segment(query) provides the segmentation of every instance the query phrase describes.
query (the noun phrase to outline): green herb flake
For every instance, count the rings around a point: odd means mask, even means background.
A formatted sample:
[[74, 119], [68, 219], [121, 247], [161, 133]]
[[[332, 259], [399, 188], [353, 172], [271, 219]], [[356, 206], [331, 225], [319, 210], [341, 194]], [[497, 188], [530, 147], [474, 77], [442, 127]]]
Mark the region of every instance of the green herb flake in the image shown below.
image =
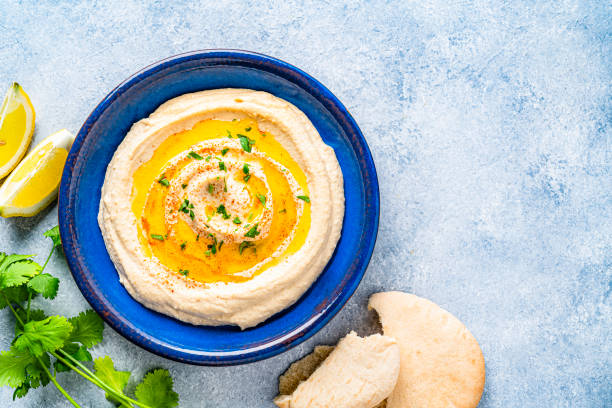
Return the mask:
[[220, 205], [219, 205], [216, 211], [218, 214], [222, 214], [224, 220], [225, 219], [229, 219], [230, 217], [230, 215], [228, 214], [226, 209], [224, 205], [222, 204]]
[[187, 184], [182, 184], [182, 188], [185, 189], [187, 186]]
[[195, 214], [193, 210], [189, 210], [189, 215], [192, 220], [194, 220], [195, 216]]
[[225, 155], [229, 150], [229, 148], [224, 148], [221, 152], [222, 156], [226, 156]]
[[151, 234], [151, 238], [156, 239], [154, 240], [164, 241], [164, 236], [159, 234]]
[[217, 250], [218, 248], [218, 251], [220, 251], [222, 246], [223, 246], [224, 241], [223, 240], [219, 242], [218, 246]]
[[241, 224], [242, 221], [241, 221], [239, 217], [236, 216], [233, 220], [233, 223], [236, 224]]
[[288, 211], [284, 208], [280, 210], [279, 213], [285, 213]]
[[184, 251], [186, 247], [187, 242], [185, 240], [184, 242], [180, 244], [181, 251], [182, 250]]
[[208, 257], [211, 256], [211, 250], [208, 250], [203, 253]]
[[227, 170], [225, 163], [223, 161], [219, 161], [218, 165], [220, 170], [224, 171], [228, 171]]
[[195, 152], [193, 151], [191, 151], [187, 154], [194, 159], [198, 160], [202, 160], [204, 158]]
[[248, 163], [244, 163], [242, 170], [244, 174], [249, 174], [250, 170], [249, 168], [249, 164]]
[[252, 145], [256, 142], [254, 140], [250, 139], [246, 136], [241, 134], [237, 134], [238, 137], [240, 141], [242, 147], [244, 151], [249, 152], [251, 152]]
[[308, 203], [310, 203], [310, 198], [308, 196], [304, 195], [299, 195], [301, 196], [297, 196], [297, 198], [302, 200]]
[[245, 130], [246, 132], [250, 132], [252, 128], [250, 127], [246, 127]]
[[230, 130], [226, 130], [228, 137], [228, 138], [232, 138], [232, 134], [231, 134]]
[[166, 175], [162, 175], [160, 179], [158, 179], [158, 183], [166, 187], [169, 187], [170, 185], [170, 183], [165, 176]]
[[179, 272], [181, 275], [186, 276], [189, 274], [189, 270], [184, 270], [180, 269]]
[[253, 238], [254, 238], [261, 233], [258, 230], [257, 232], [258, 223], [254, 224], [244, 236], [246, 237]]
[[257, 193], [256, 195], [259, 200], [262, 204], [263, 205], [265, 206], [266, 202], [266, 197], [264, 195]]
[[207, 185], [209, 186], [207, 187], [208, 193], [212, 195], [214, 191], [214, 187], [212, 183]]
[[253, 247], [254, 247], [254, 243], [248, 241], [244, 241], [240, 243], [239, 248], [239, 252], [242, 256], [243, 251], [248, 248]]
[[248, 174], [247, 175], [243, 177], [243, 180], [246, 182], [248, 182], [251, 176], [252, 175]]

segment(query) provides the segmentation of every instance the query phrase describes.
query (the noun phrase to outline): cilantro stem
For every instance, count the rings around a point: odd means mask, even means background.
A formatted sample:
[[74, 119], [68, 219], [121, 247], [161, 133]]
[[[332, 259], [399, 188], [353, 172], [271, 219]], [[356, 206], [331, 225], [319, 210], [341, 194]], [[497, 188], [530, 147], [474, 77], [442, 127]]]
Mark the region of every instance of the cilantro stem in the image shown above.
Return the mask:
[[16, 312], [7, 296], [2, 292], [1, 292], [7, 303], [7, 304], [18, 322], [20, 323], [22, 327], [26, 325], [24, 323]]
[[[57, 350], [73, 363], [72, 364], [64, 358], [63, 358], [55, 352], [51, 352], [51, 354], [64, 364], [83, 377], [117, 398], [136, 405], [143, 408], [152, 408], [147, 405], [141, 403], [111, 388], [99, 378], [83, 364], [67, 353], [62, 349]], [[74, 365], [75, 365], [80, 368], [75, 367]]]
[[77, 408], [81, 408], [79, 404], [77, 404], [74, 400], [60, 385], [57, 381], [55, 377], [51, 374], [49, 370], [40, 358], [41, 357], [36, 357], [40, 365], [45, 371], [49, 378], [53, 383], [56, 387], [73, 406]]
[[55, 245], [54, 245], [51, 250], [45, 262], [42, 267], [40, 272], [42, 273], [44, 270], [51, 257], [54, 252], [55, 248]]
[[[28, 298], [26, 312], [26, 321], [29, 321], [30, 307], [31, 309], [32, 292], [28, 290]], [[55, 250], [55, 245], [53, 245], [50, 252], [43, 265], [40, 272], [41, 273], [43, 272]]]

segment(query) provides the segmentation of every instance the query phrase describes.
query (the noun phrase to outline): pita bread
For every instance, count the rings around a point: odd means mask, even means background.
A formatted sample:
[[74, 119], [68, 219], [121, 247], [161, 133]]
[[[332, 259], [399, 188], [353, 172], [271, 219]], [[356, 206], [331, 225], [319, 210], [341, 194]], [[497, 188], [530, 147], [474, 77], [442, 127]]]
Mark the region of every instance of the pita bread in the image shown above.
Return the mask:
[[387, 400], [387, 408], [475, 408], [478, 404], [483, 391], [485, 379], [485, 368], [483, 355], [475, 338], [461, 322], [451, 314], [432, 302], [414, 295], [401, 292], [385, 292], [372, 295], [368, 307], [378, 312], [385, 336], [396, 338], [400, 349], [401, 367], [399, 377], [395, 388]]
[[[399, 366], [400, 354], [396, 341], [389, 337], [378, 334], [362, 338], [351, 332], [339, 342], [335, 348], [307, 380], [301, 383], [291, 395], [282, 395], [276, 398], [274, 402], [279, 408], [371, 408], [376, 406], [380, 403], [390, 394], [394, 387], [400, 370]], [[315, 356], [303, 363], [305, 368], [312, 367], [320, 357]], [[289, 370], [285, 375], [300, 372], [292, 365], [293, 370]]]

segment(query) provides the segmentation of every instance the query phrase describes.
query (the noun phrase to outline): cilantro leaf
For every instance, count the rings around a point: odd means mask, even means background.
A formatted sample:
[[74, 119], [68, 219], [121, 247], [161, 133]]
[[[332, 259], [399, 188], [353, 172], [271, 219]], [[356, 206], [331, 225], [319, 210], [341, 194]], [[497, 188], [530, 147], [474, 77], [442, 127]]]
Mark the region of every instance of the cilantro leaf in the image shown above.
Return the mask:
[[6, 270], [9, 265], [15, 262], [24, 261], [24, 260], [28, 260], [34, 255], [20, 255], [16, 254], [8, 255], [8, 257], [5, 253], [1, 253], [2, 257], [0, 259], [1, 260], [0, 265], [0, 273], [1, 273]]
[[89, 309], [89, 310], [82, 312], [77, 316], [71, 318], [67, 321], [72, 325], [73, 329], [69, 337], [68, 341], [73, 342], [78, 342], [82, 344], [86, 347], [91, 347], [102, 341], [104, 325], [102, 319], [93, 310]]
[[28, 298], [28, 290], [25, 284], [24, 285], [16, 286], [8, 288], [1, 290], [4, 296], [0, 296], [0, 310], [8, 306], [8, 302], [16, 303], [20, 303], [25, 302]]
[[4, 386], [7, 385], [14, 388], [21, 386], [26, 380], [26, 367], [30, 364], [36, 361], [34, 357], [26, 351], [20, 351], [12, 348], [8, 351], [2, 351], [0, 354], [0, 386]]
[[[47, 318], [46, 314], [40, 309], [34, 309], [30, 310], [29, 319], [26, 312], [23, 308], [19, 308], [16, 312], [22, 321], [41, 321]], [[15, 337], [20, 336], [23, 332], [23, 327], [17, 320], [15, 323]]]
[[[119, 371], [115, 370], [111, 357], [105, 356], [104, 357], [100, 357], [94, 360], [94, 364], [95, 374], [112, 389], [118, 393], [123, 394], [123, 391], [127, 384], [131, 373], [127, 371]], [[118, 402], [107, 393], [106, 394], [106, 398], [111, 401]]]
[[43, 235], [52, 239], [54, 247], [54, 248], [58, 248], [62, 245], [60, 237], [59, 229], [59, 225], [54, 227], [46, 231]]
[[51, 299], [55, 298], [57, 294], [59, 283], [59, 279], [54, 277], [48, 273], [44, 273], [34, 277], [27, 283], [27, 287], [32, 290], [36, 292], [41, 294], [44, 298]]
[[12, 398], [14, 402], [16, 400], [14, 399], [22, 398], [26, 396], [31, 387], [29, 381], [25, 381], [25, 382], [14, 390]]
[[[41, 266], [35, 262], [28, 260], [21, 260], [8, 263], [5, 269], [0, 268], [0, 289], [3, 289], [11, 287], [18, 286], [27, 282], [33, 277], [39, 274], [41, 270]], [[14, 255], [10, 255], [3, 261], [3, 265], [6, 261]]]
[[21, 334], [15, 339], [14, 344], [15, 348], [20, 351], [28, 351], [35, 356], [39, 356], [46, 352], [53, 351], [63, 346], [66, 340], [69, 336], [72, 330], [72, 326], [64, 316], [51, 316], [41, 321], [31, 321], [26, 323]]
[[40, 361], [36, 360], [31, 364], [26, 367], [26, 373], [30, 383], [31, 388], [37, 388], [41, 385], [46, 386], [50, 382], [50, 378], [44, 369], [41, 365], [41, 361], [47, 369], [50, 367], [50, 359], [49, 355], [45, 353], [40, 357]]
[[139, 402], [154, 408], [170, 408], [178, 406], [179, 397], [177, 393], [173, 391], [173, 381], [168, 371], [164, 369], [157, 369], [148, 373], [147, 373], [140, 384], [138, 384], [135, 390], [135, 395]]

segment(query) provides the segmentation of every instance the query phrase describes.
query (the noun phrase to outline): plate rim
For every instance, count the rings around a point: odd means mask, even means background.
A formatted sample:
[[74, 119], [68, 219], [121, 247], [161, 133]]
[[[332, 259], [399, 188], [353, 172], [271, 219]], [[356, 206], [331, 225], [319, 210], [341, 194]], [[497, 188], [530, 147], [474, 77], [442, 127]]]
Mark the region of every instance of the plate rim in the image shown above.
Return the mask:
[[[372, 256], [378, 233], [380, 213], [380, 199], [377, 173], [370, 149], [357, 123], [343, 104], [331, 91], [315, 78], [298, 68], [280, 59], [256, 52], [237, 49], [201, 49], [173, 55], [149, 64], [128, 77], [111, 90], [95, 107], [80, 128], [72, 145], [63, 170], [59, 191], [58, 217], [60, 234], [67, 263], [77, 287], [90, 305], [114, 331], [134, 344], [159, 356], [183, 363], [207, 366], [225, 366], [249, 363], [269, 358], [284, 352], [302, 343], [318, 332], [345, 306], [363, 279]], [[362, 156], [356, 155], [359, 162], [363, 160], [364, 179], [369, 186], [364, 186], [366, 197], [366, 208], [370, 209], [370, 217], [366, 217], [364, 231], [370, 232], [368, 241], [356, 258], [358, 275], [346, 284], [334, 300], [304, 323], [275, 341], [266, 343], [257, 348], [228, 352], [205, 352], [173, 347], [162, 341], [151, 342], [152, 335], [142, 335], [136, 326], [128, 326], [131, 322], [120, 315], [108, 313], [106, 303], [98, 295], [81, 269], [74, 232], [74, 209], [71, 205], [72, 170], [91, 127], [105, 111], [123, 92], [164, 68], [186, 61], [207, 58], [222, 58], [267, 65], [264, 70], [281, 77], [301, 88], [319, 102], [336, 120], [343, 119], [339, 124], [344, 131], [348, 126], [363, 149]], [[291, 77], [279, 74], [278, 69], [288, 70]], [[368, 189], [373, 193], [368, 195]], [[354, 150], [355, 145], [350, 143]]]

